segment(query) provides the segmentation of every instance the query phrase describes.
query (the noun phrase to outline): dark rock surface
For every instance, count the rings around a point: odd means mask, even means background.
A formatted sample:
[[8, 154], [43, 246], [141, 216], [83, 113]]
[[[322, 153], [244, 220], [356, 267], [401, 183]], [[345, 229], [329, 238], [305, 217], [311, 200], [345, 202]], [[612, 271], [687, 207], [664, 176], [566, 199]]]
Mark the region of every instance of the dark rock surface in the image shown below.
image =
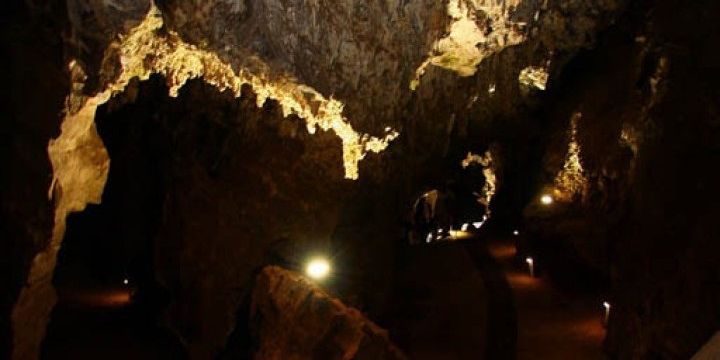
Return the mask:
[[[492, 210], [500, 222], [517, 223], [517, 208], [530, 204], [525, 214], [531, 231], [557, 251], [557, 263], [569, 261], [610, 283], [613, 308], [607, 339], [607, 351], [618, 358], [685, 358], [704, 343], [720, 322], [718, 235], [718, 98], [717, 3], [707, 0], [687, 4], [676, 1], [515, 1], [507, 8], [490, 1], [469, 1], [475, 26], [484, 26], [483, 56], [473, 74], [460, 77], [453, 61], [427, 67], [415, 92], [408, 89], [420, 65], [431, 56], [466, 55], [433, 47], [449, 34], [454, 20], [439, 1], [227, 1], [157, 1], [159, 25], [131, 47], [123, 42], [145, 19], [153, 3], [142, 0], [106, 1], [70, 0], [44, 4], [13, 2], [2, 15], [3, 58], [10, 66], [4, 73], [1, 167], [0, 299], [0, 356], [34, 359], [55, 297], [51, 284], [57, 251], [61, 247], [66, 215], [100, 199], [109, 164], [104, 142], [113, 143], [119, 154], [153, 152], [162, 189], [154, 236], [134, 245], [153, 248], [151, 274], [173, 297], [164, 317], [186, 343], [193, 358], [207, 358], [220, 352], [235, 324], [235, 317], [256, 268], [273, 263], [299, 264], [313, 251], [332, 253], [345, 268], [348, 281], [334, 285], [340, 295], [351, 299], [372, 317], [382, 318], [391, 286], [395, 247], [402, 235], [402, 218], [425, 185], [437, 186], [462, 175], [457, 165], [469, 150], [480, 154], [495, 142], [503, 181]], [[587, 182], [582, 194], [549, 210], [537, 205], [537, 195], [552, 183], [566, 156], [569, 122], [575, 112], [582, 113], [576, 134]], [[344, 105], [343, 117], [359, 137], [348, 150], [339, 127], [309, 135], [306, 126], [333, 99]], [[517, 83], [520, 71], [531, 65], [545, 67], [550, 77], [546, 94]], [[370, 137], [382, 138], [386, 126], [400, 133], [379, 156], [362, 147]], [[344, 160], [361, 152], [358, 181], [345, 180]], [[133, 163], [119, 160], [118, 181], [132, 181]], [[282, 114], [288, 99], [302, 104], [310, 113]], [[239, 87], [226, 69], [255, 81]], [[60, 135], [61, 122], [68, 127], [55, 148], [47, 146]], [[147, 136], [121, 138], [122, 129]], [[258, 95], [270, 100], [257, 107]]]
[[309, 280], [300, 275], [272, 265], [262, 270], [255, 281], [250, 308], [250, 327], [256, 347], [254, 359], [406, 359], [401, 351], [390, 342], [387, 332], [376, 325], [356, 309], [349, 307], [326, 293]]

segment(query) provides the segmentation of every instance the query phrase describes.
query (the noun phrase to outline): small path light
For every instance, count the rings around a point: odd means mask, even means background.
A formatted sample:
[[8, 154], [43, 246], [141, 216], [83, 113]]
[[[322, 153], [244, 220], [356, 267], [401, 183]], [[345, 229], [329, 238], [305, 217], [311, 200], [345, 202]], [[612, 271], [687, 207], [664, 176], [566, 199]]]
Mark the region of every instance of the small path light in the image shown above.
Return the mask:
[[605, 301], [603, 303], [604, 310], [604, 314], [603, 323], [606, 327], [608, 323], [611, 306], [609, 302]]
[[461, 230], [462, 231], [467, 231], [469, 223], [468, 225], [468, 223], [464, 223], [463, 225], [462, 223]]
[[128, 278], [124, 278], [123, 280], [123, 284], [126, 285], [130, 284], [129, 283], [129, 279]]
[[308, 276], [314, 279], [320, 279], [325, 278], [329, 274], [330, 270], [330, 265], [328, 261], [322, 258], [318, 258], [310, 261], [306, 268], [306, 272]]
[[432, 233], [428, 233], [427, 237], [426, 238], [426, 243], [430, 243], [431, 242], [433, 237]]
[[518, 236], [519, 235], [519, 231], [518, 230], [514, 230], [513, 233], [514, 236]]
[[529, 270], [530, 274], [530, 277], [534, 277], [534, 259], [531, 257], [526, 257], [526, 262], [528, 265]]

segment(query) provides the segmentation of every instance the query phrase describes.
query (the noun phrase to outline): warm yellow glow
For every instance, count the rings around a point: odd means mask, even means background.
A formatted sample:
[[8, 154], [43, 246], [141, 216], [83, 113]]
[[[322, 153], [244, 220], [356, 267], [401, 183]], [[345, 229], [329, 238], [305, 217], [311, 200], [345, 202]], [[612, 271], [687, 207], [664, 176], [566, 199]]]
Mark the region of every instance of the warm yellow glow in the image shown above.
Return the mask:
[[554, 201], [553, 197], [551, 195], [547, 194], [543, 195], [542, 194], [541, 200], [542, 204], [547, 205], [549, 205], [553, 203]]
[[[68, 109], [68, 117], [84, 109], [93, 114], [96, 107], [108, 101], [112, 94], [123, 90], [134, 77], [145, 81], [153, 74], [161, 74], [166, 78], [170, 96], [176, 97], [181, 87], [190, 79], [199, 78], [222, 91], [229, 90], [238, 98], [241, 94], [242, 85], [248, 84], [257, 96], [256, 105], [261, 108], [267, 99], [277, 100], [285, 117], [293, 114], [305, 120], [308, 133], [315, 134], [317, 127], [324, 131], [332, 130], [342, 141], [343, 159], [346, 179], [358, 179], [358, 164], [369, 152], [380, 153], [400, 134], [387, 126], [383, 136], [375, 137], [355, 131], [343, 113], [344, 104], [337, 99], [327, 98], [311, 87], [295, 82], [287, 76], [273, 76], [268, 65], [254, 57], [243, 57], [241, 69], [237, 73], [230, 64], [224, 61], [215, 53], [185, 42], [179, 35], [171, 31], [164, 32], [158, 31], [164, 26], [161, 11], [153, 4], [143, 22], [121, 37], [106, 50], [103, 62], [103, 72], [119, 74], [93, 97], [86, 100], [80, 109]], [[121, 68], [115, 69], [117, 62]]]
[[[465, 159], [461, 160], [461, 165], [464, 169], [474, 164], [482, 165], [482, 170], [485, 181], [481, 193], [477, 195], [477, 201], [485, 206], [487, 213], [491, 212], [489, 206], [496, 191], [497, 183], [496, 170], [496, 166], [493, 160], [492, 152], [488, 150], [482, 156], [468, 152]], [[486, 214], [482, 220], [486, 220]]]
[[545, 90], [548, 79], [548, 74], [546, 69], [542, 67], [534, 66], [528, 66], [521, 71], [517, 80], [523, 85], [536, 88], [540, 90]]
[[428, 57], [416, 70], [414, 79], [410, 83], [410, 89], [414, 90], [419, 86], [421, 78], [429, 65], [433, 65], [454, 71], [463, 77], [475, 75], [478, 66], [483, 60], [507, 47], [519, 44], [526, 39], [525, 23], [512, 20], [514, 10], [521, 4], [523, 0], [506, 0], [501, 2], [476, 0], [449, 0], [447, 4], [447, 14], [452, 20], [447, 31], [447, 35], [435, 42]]
[[472, 236], [471, 233], [470, 233], [466, 231], [451, 230], [449, 233], [450, 237], [453, 239], [462, 239], [469, 238]]
[[320, 279], [324, 278], [329, 274], [330, 270], [330, 265], [328, 261], [324, 259], [318, 258], [319, 259], [314, 259], [309, 262], [306, 268], [306, 272], [309, 277], [316, 279]]
[[580, 112], [575, 112], [572, 117], [570, 123], [568, 147], [567, 153], [563, 167], [557, 175], [554, 181], [555, 188], [560, 201], [571, 201], [575, 195], [584, 195], [586, 191], [588, 181], [584, 174], [584, 170], [581, 163], [580, 150], [580, 146], [577, 137], [577, 129], [578, 123], [582, 116]]

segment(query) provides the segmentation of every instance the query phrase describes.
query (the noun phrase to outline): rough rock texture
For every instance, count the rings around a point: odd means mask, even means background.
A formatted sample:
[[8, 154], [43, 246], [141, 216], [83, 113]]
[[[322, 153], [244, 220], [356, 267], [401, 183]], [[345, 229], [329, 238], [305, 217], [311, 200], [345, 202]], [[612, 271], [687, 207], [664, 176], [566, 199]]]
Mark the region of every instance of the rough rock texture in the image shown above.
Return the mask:
[[344, 304], [326, 293], [311, 281], [296, 273], [272, 266], [263, 269], [255, 281], [250, 308], [250, 329], [253, 335], [256, 349], [254, 355], [254, 359], [406, 359], [401, 351], [390, 342], [387, 332], [376, 325], [357, 310]]
[[[12, 1], [5, 5], [0, 21], [0, 53], [6, 70], [0, 74], [4, 86], [0, 98], [2, 113], [0, 129], [3, 139], [0, 149], [0, 166], [4, 169], [0, 178], [0, 358], [9, 358], [14, 350], [17, 359], [33, 358], [39, 347], [50, 310], [54, 302], [54, 291], [50, 283], [54, 263], [44, 258], [33, 260], [36, 254], [49, 247], [53, 226], [53, 204], [48, 198], [48, 189], [52, 181], [52, 169], [47, 154], [48, 139], [58, 135], [64, 99], [70, 88], [63, 60], [63, 44], [56, 30], [64, 24], [63, 7], [48, 6], [30, 11]], [[17, 299], [23, 286], [33, 287], [38, 290], [37, 296]], [[29, 269], [34, 260], [41, 268], [29, 277]], [[16, 321], [21, 317], [21, 325]]]
[[[623, 359], [689, 359], [712, 335], [720, 325], [720, 255], [717, 239], [720, 196], [716, 185], [720, 179], [715, 165], [719, 159], [717, 70], [720, 55], [707, 39], [720, 37], [720, 29], [709, 17], [719, 13], [718, 4], [708, 1], [686, 6], [671, 2], [643, 2], [633, 5], [617, 26], [606, 34], [595, 50], [584, 53], [569, 64], [559, 79], [564, 88], [554, 89], [554, 99], [544, 112], [562, 124], [549, 136], [543, 171], [545, 183], [536, 189], [535, 196], [526, 210], [528, 224], [540, 238], [538, 247], [555, 247], [557, 273], [571, 273], [579, 271], [571, 263], [592, 269], [610, 280], [609, 300], [612, 305], [606, 347], [611, 356]], [[567, 159], [572, 123], [577, 122], [577, 142], [584, 181], [583, 190], [548, 207], [538, 204], [539, 193], [557, 190], [556, 179]], [[565, 249], [564, 258], [558, 255], [558, 248]]]
[[[7, 189], [12, 228], [32, 230], [10, 232], [21, 260], [8, 260], [14, 272], [8, 284], [7, 312], [22, 287], [14, 314], [15, 357], [31, 357], [43, 337], [42, 327], [53, 304], [51, 277], [67, 214], [98, 200], [108, 172], [108, 157], [91, 119], [99, 107], [118, 95], [120, 111], [131, 111], [138, 86], [133, 79], [148, 80], [153, 73], [163, 74], [166, 94], [182, 98], [189, 79], [200, 77], [214, 89], [195, 83], [184, 100], [193, 105], [178, 114], [177, 102], [153, 90], [145, 93], [160, 105], [160, 134], [171, 134], [166, 165], [170, 191], [166, 199], [167, 214], [158, 234], [158, 278], [177, 295], [167, 317], [189, 344], [192, 356], [206, 358], [217, 352], [232, 326], [240, 295], [226, 295], [243, 286], [272, 241], [293, 234], [289, 244], [331, 244], [358, 273], [347, 291], [357, 295], [372, 313], [381, 313], [389, 281], [386, 271], [391, 264], [400, 215], [423, 185], [439, 180], [448, 168], [456, 166], [469, 149], [481, 154], [492, 139], [486, 132], [497, 121], [515, 116], [534, 104], [537, 93], [521, 91], [517, 81], [522, 68], [550, 64], [550, 80], [580, 47], [592, 45], [597, 32], [606, 26], [623, 3], [614, 1], [512, 1], [516, 9], [474, 0], [472, 17], [467, 6], [462, 19], [501, 25], [497, 29], [469, 26], [487, 32], [470, 40], [486, 47], [472, 77], [459, 78], [456, 72], [429, 65], [414, 92], [408, 88], [417, 71], [452, 29], [455, 11], [444, 2], [391, 0], [370, 2], [322, 0], [230, 1], [158, 1], [159, 12], [154, 12], [152, 2], [139, 0], [112, 1], [68, 0], [52, 29], [41, 42], [57, 45], [64, 33], [64, 56], [52, 55], [54, 75], [67, 72], [60, 88], [66, 96], [62, 134], [57, 137], [60, 98], [48, 97], [48, 112], [22, 118], [19, 127], [43, 123], [38, 133], [15, 135], [22, 144], [47, 144], [55, 181], [50, 181], [45, 154], [33, 149], [31, 174], [10, 174], [11, 184], [24, 184], [26, 178], [40, 179], [27, 198]], [[41, 50], [31, 49], [20, 55], [16, 68], [28, 69], [22, 62], [42, 55]], [[55, 212], [53, 221], [46, 196], [50, 187]], [[27, 14], [33, 20], [41, 19], [42, 10], [34, 9]], [[28, 70], [42, 78], [44, 65]], [[500, 41], [510, 34], [525, 41]], [[315, 127], [329, 131], [307, 136]], [[386, 148], [382, 155], [364, 155]], [[355, 184], [343, 180], [359, 176]]]

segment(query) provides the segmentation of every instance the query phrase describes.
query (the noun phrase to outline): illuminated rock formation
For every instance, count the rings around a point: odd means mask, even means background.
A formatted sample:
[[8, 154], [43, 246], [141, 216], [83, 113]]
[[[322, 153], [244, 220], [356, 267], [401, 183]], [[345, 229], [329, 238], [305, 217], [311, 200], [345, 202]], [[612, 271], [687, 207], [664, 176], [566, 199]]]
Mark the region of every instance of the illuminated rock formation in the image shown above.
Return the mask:
[[[118, 103], [154, 75], [162, 75], [169, 95], [176, 98], [193, 79], [199, 79], [240, 102], [243, 91], [252, 92], [262, 111], [278, 110], [289, 119], [274, 125], [291, 135], [278, 139], [278, 148], [298, 136], [293, 122], [299, 119], [308, 133], [324, 130], [292, 145], [308, 149], [302, 160], [287, 163], [306, 165], [304, 172], [295, 168], [267, 170], [278, 163], [269, 161], [250, 172], [262, 186], [258, 193], [269, 194], [255, 210], [275, 214], [277, 197], [285, 208], [299, 209], [298, 222], [284, 228], [276, 218], [257, 225], [268, 238], [292, 232], [310, 238], [339, 233], [355, 257], [389, 262], [388, 238], [396, 225], [389, 220], [404, 205], [388, 201], [412, 192], [428, 178], [420, 169], [437, 167], [439, 156], [467, 139], [466, 128], [480, 128], [498, 116], [512, 114], [527, 101], [517, 90], [518, 72], [555, 50], [567, 57], [588, 44], [617, 6], [616, 1], [552, 1], [542, 4], [526, 1], [393, 1], [374, 3], [327, 0], [298, 2], [289, 0], [207, 1], [163, 1], [157, 3], [141, 0], [111, 1], [67, 0], [41, 21], [45, 36], [50, 33], [65, 53], [52, 60], [70, 65], [69, 78], [61, 124], [49, 116], [41, 121], [27, 116], [28, 128], [45, 123], [42, 133], [18, 132], [9, 144], [42, 142], [38, 152], [47, 154], [53, 173], [45, 173], [41, 164], [33, 175], [50, 183], [48, 198], [31, 201], [37, 211], [52, 220], [51, 234], [21, 230], [23, 257], [34, 259], [30, 265], [13, 258], [7, 310], [11, 312], [15, 358], [35, 357], [54, 298], [51, 282], [55, 259], [65, 231], [65, 217], [101, 200], [111, 162], [95, 124], [96, 111], [116, 99]], [[237, 259], [255, 258], [266, 244], [249, 235], [226, 242], [194, 244], [208, 234], [191, 234], [169, 257], [192, 253], [203, 272], [224, 274], [217, 279], [247, 276], [251, 261], [214, 262], [216, 254], [238, 254]], [[237, 303], [210, 304], [214, 317], [225, 321], [212, 336], [191, 345], [208, 351], [222, 344]], [[352, 218], [354, 206], [371, 207], [383, 202], [383, 213], [369, 219]], [[25, 205], [13, 195], [3, 196], [12, 200], [3, 210], [33, 229], [37, 224], [13, 212]], [[224, 225], [233, 230], [248, 217], [247, 213], [222, 211]], [[234, 187], [225, 179], [227, 186], [207, 201], [210, 210], [215, 201], [235, 210], [234, 203], [221, 202]], [[485, 204], [496, 190], [491, 167], [485, 166]], [[200, 229], [219, 228], [212, 216], [196, 216]], [[215, 297], [214, 291], [228, 288], [190, 289], [204, 299]], [[189, 192], [212, 182], [194, 173], [202, 181], [184, 183]], [[177, 279], [179, 283], [189, 283], [197, 274], [189, 270]], [[381, 180], [387, 190], [367, 191], [359, 186], [375, 186]], [[44, 107], [47, 100], [38, 95], [28, 106]], [[383, 228], [373, 233], [363, 233], [366, 223]], [[330, 159], [343, 174], [339, 177], [326, 166]], [[383, 266], [366, 266], [363, 271], [383, 273]], [[295, 191], [296, 178], [311, 191]], [[253, 241], [262, 244], [247, 251], [242, 243]], [[361, 183], [345, 184], [341, 178], [361, 179]], [[345, 215], [358, 225], [339, 224]], [[196, 210], [186, 205], [177, 207], [177, 212]], [[407, 88], [415, 80], [416, 93]], [[34, 58], [47, 54], [27, 52]], [[264, 151], [277, 151], [277, 147], [267, 146]], [[302, 178], [298, 172], [316, 174]], [[342, 225], [351, 229], [333, 232]], [[250, 131], [249, 139], [261, 138]], [[257, 158], [273, 160], [258, 153]]]
[[497, 178], [496, 174], [497, 170], [497, 164], [493, 160], [492, 152], [488, 149], [483, 156], [478, 155], [470, 152], [467, 154], [466, 158], [462, 160], [461, 165], [464, 169], [474, 164], [482, 165], [482, 172], [485, 179], [485, 182], [477, 200], [481, 204], [485, 206], [486, 214], [490, 215], [490, 205], [497, 188]]
[[255, 359], [404, 359], [403, 353], [390, 342], [387, 332], [376, 325], [357, 310], [346, 305], [326, 293], [311, 281], [298, 274], [276, 267], [266, 267], [258, 276], [253, 290], [250, 311], [250, 328], [256, 343], [257, 349], [254, 355]]
[[554, 197], [559, 200], [570, 201], [575, 197], [580, 197], [584, 196], [588, 185], [588, 181], [584, 173], [580, 155], [580, 147], [577, 136], [577, 131], [578, 121], [582, 118], [582, 113], [574, 113], [571, 119], [568, 134], [568, 148], [563, 167], [558, 173], [554, 181]]

